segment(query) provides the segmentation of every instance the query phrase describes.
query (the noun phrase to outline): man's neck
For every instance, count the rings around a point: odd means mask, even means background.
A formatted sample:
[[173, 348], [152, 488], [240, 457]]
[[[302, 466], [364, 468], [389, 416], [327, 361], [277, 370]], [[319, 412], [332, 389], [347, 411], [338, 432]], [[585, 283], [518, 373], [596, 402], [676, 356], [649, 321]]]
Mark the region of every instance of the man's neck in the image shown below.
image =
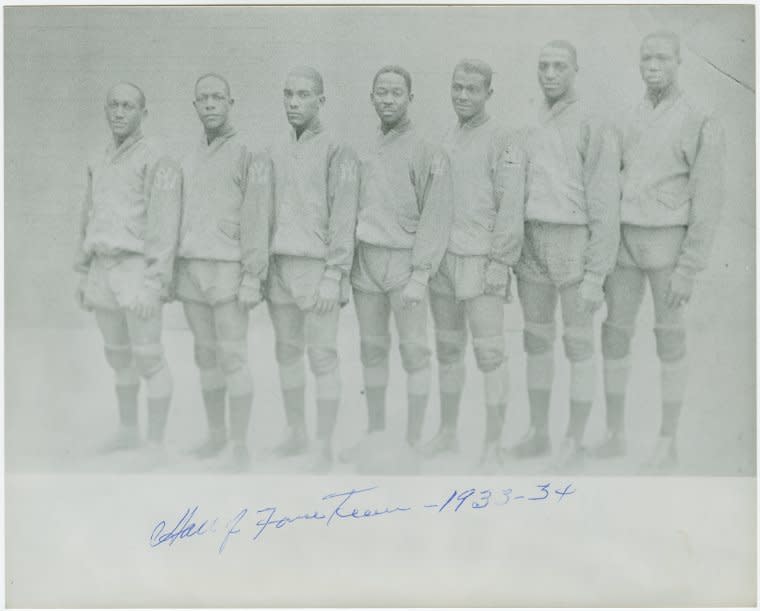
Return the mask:
[[552, 98], [545, 96], [545, 100], [547, 107], [551, 109], [559, 103], [572, 99], [574, 97], [574, 93], [572, 89], [568, 89], [563, 93], [559, 96]]
[[400, 126], [407, 122], [407, 115], [405, 114], [395, 121], [387, 123], [381, 120], [381, 130], [384, 135], [389, 133], [391, 130], [395, 129]]
[[134, 132], [130, 134], [122, 135], [112, 134], [114, 143], [116, 148], [118, 148], [128, 139], [133, 136], [135, 132]]
[[476, 125], [482, 122], [486, 116], [486, 111], [484, 107], [476, 114], [468, 118], [464, 119], [459, 118], [459, 126], [472, 125]]
[[230, 126], [228, 122], [225, 122], [224, 124], [216, 128], [205, 128], [205, 132], [207, 144], [212, 144], [214, 140], [225, 134], [230, 130]]
[[314, 126], [318, 123], [318, 117], [315, 117], [307, 123], [300, 126], [296, 126], [294, 127], [296, 139], [300, 141], [302, 134], [308, 131], [313, 130]]
[[672, 95], [677, 89], [677, 84], [675, 81], [662, 89], [647, 89], [647, 96], [653, 104], [653, 107], [657, 107], [661, 102]]

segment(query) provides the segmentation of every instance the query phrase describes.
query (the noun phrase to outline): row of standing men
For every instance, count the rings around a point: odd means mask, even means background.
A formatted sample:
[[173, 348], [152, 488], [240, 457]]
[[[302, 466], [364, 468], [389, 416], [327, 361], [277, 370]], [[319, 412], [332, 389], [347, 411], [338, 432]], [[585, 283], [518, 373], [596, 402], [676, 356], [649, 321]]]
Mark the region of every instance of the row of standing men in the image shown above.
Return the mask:
[[[147, 113], [145, 95], [137, 85], [121, 82], [108, 91], [105, 109], [113, 141], [90, 161], [76, 266], [82, 277], [76, 294], [81, 307], [94, 311], [115, 381], [121, 427], [102, 450], [142, 449], [159, 461], [173, 386], [161, 343], [161, 305], [169, 299], [181, 300], [193, 338], [208, 426], [208, 437], [193, 453], [200, 458], [214, 457], [230, 446], [232, 465], [243, 470], [250, 460], [246, 441], [254, 391], [247, 355], [248, 310], [265, 300], [275, 329], [275, 347], [288, 432], [274, 452], [283, 457], [311, 452], [314, 472], [329, 471], [334, 456], [331, 441], [341, 396], [337, 346], [338, 315], [352, 291], [359, 325], [369, 436], [385, 428], [391, 313], [397, 329], [408, 398], [407, 443], [426, 458], [457, 450], [457, 422], [465, 379], [464, 357], [469, 327], [477, 364], [484, 380], [485, 430], [481, 466], [487, 472], [497, 472], [506, 459], [548, 456], [553, 449], [547, 427], [554, 374], [555, 312], [560, 303], [564, 349], [570, 368], [568, 427], [552, 465], [559, 470], [579, 470], [587, 453], [582, 441], [595, 390], [593, 315], [606, 300], [608, 314], [601, 328], [608, 436], [590, 451], [597, 459], [625, 455], [624, 399], [631, 366], [630, 344], [647, 279], [654, 299], [656, 348], [661, 365], [662, 424], [648, 468], [667, 471], [677, 464], [675, 436], [686, 384], [686, 349], [683, 307], [690, 299], [696, 273], [705, 267], [722, 205], [723, 134], [713, 115], [698, 108], [679, 88], [680, 42], [671, 32], [654, 32], [642, 40], [639, 65], [647, 93], [620, 125], [609, 125], [586, 110], [574, 91], [579, 58], [571, 42], [556, 40], [544, 45], [537, 61], [537, 77], [545, 98], [536, 125], [516, 132], [503, 129], [485, 110], [492, 93], [492, 69], [481, 60], [461, 60], [452, 71], [451, 98], [457, 121], [440, 143], [419, 136], [407, 114], [413, 95], [411, 75], [400, 65], [383, 66], [373, 78], [370, 98], [381, 122], [377, 137], [361, 158], [322, 126], [318, 115], [325, 100], [322, 76], [309, 66], [291, 69], [284, 86], [284, 107], [291, 129], [286, 139], [255, 153], [237, 136], [229, 117], [234, 101], [225, 77], [208, 73], [196, 80], [194, 105], [204, 129], [202, 141], [177, 165], [141, 134], [141, 123]], [[523, 312], [531, 429], [508, 451], [500, 447], [508, 394], [503, 305], [511, 300], [513, 271]], [[420, 443], [431, 381], [431, 352], [427, 340], [428, 312], [433, 316], [439, 374], [440, 429], [429, 442]], [[305, 424], [305, 354], [316, 382], [317, 439], [310, 443]], [[138, 391], [141, 376], [147, 384], [147, 445], [142, 445], [138, 427]], [[342, 462], [362, 461], [370, 446], [367, 436], [338, 455]]]

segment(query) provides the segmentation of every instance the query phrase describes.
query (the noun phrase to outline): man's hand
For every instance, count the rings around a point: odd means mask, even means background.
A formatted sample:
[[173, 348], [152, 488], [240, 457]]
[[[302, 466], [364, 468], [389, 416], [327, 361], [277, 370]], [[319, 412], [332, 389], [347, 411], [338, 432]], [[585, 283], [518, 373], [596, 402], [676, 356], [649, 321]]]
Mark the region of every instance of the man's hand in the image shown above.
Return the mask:
[[322, 315], [332, 311], [338, 304], [340, 293], [340, 281], [332, 277], [327, 276], [323, 276], [317, 291], [317, 298], [313, 310], [317, 314]]
[[508, 266], [494, 260], [490, 260], [487, 264], [485, 270], [485, 294], [503, 295], [507, 301], [511, 301], [511, 293], [510, 288], [511, 282], [511, 278]]
[[425, 298], [427, 286], [411, 278], [407, 283], [400, 295], [402, 306], [407, 309], [417, 307]]
[[81, 274], [81, 276], [75, 291], [75, 300], [77, 304], [82, 310], [87, 311], [92, 311], [92, 309], [86, 302], [85, 298], [85, 294], [87, 283], [87, 274]]
[[581, 283], [579, 290], [580, 302], [579, 306], [584, 313], [592, 314], [601, 307], [604, 300], [604, 296], [603, 285], [599, 281], [585, 277]]
[[151, 288], [143, 287], [138, 293], [132, 304], [128, 309], [135, 313], [140, 317], [144, 319], [148, 319], [157, 315], [161, 307], [160, 292]]
[[666, 303], [670, 308], [675, 309], [682, 307], [688, 303], [692, 295], [694, 283], [694, 279], [677, 272], [673, 272], [670, 277], [669, 285], [666, 294]]
[[237, 302], [242, 311], [248, 311], [254, 308], [263, 301], [263, 296], [260, 287], [245, 286], [243, 285], [238, 289]]

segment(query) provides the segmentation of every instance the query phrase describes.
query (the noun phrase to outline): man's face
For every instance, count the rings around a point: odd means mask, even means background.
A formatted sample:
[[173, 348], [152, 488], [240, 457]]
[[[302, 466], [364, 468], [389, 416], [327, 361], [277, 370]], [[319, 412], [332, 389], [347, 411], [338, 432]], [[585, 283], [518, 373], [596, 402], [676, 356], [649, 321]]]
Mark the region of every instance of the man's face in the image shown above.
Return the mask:
[[129, 85], [123, 84], [116, 86], [108, 93], [105, 108], [106, 117], [113, 135], [121, 139], [125, 139], [135, 134], [148, 110], [141, 107], [139, 92]]
[[547, 100], [554, 101], [564, 96], [573, 85], [577, 73], [577, 69], [569, 50], [557, 47], [546, 47], [540, 52], [537, 73], [539, 83]]
[[370, 98], [381, 121], [387, 124], [395, 124], [405, 116], [409, 104], [414, 97], [408, 90], [404, 77], [396, 73], [387, 72], [379, 75], [376, 80]]
[[472, 72], [467, 72], [459, 69], [453, 74], [451, 89], [451, 96], [454, 109], [460, 121], [465, 121], [477, 115], [483, 111], [486, 103], [492, 94], [492, 90], [486, 86], [484, 76], [478, 73]]
[[217, 78], [208, 77], [203, 79], [197, 84], [195, 92], [195, 99], [193, 103], [198, 115], [206, 130], [213, 130], [218, 129], [227, 123], [230, 109], [234, 102], [229, 96], [224, 82]]
[[318, 114], [324, 99], [324, 95], [318, 95], [315, 91], [315, 84], [310, 78], [292, 75], [287, 78], [283, 92], [284, 96], [283, 100], [288, 122], [295, 128], [303, 127], [309, 125]]
[[648, 89], [654, 91], [661, 91], [666, 89], [675, 82], [680, 61], [673, 42], [665, 38], [652, 37], [645, 40], [642, 44], [640, 52], [640, 70], [642, 78]]

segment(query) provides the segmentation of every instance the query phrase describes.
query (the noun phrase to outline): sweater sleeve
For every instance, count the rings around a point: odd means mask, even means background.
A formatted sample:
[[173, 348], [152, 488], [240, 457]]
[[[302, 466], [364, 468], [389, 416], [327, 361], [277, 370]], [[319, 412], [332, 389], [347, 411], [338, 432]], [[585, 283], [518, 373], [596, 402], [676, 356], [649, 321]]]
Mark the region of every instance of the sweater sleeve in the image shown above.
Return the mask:
[[355, 242], [355, 232], [359, 195], [359, 162], [356, 154], [351, 148], [341, 145], [333, 148], [328, 157], [327, 179], [329, 215], [327, 240], [326, 275], [337, 280], [349, 274], [352, 266]]
[[81, 206], [79, 222], [79, 231], [76, 254], [74, 264], [74, 269], [80, 273], [87, 273], [89, 269], [90, 263], [92, 257], [91, 253], [86, 252], [84, 246], [88, 224], [93, 205], [92, 196], [92, 173], [88, 164], [87, 171], [87, 180], [85, 192]]
[[705, 268], [716, 232], [724, 199], [724, 165], [725, 145], [723, 129], [714, 118], [708, 117], [702, 123], [699, 135], [696, 157], [690, 171], [689, 187], [691, 198], [688, 226], [676, 267], [676, 272], [690, 278]]
[[180, 168], [175, 161], [166, 156], [160, 156], [148, 168], [147, 177], [147, 219], [144, 249], [145, 249], [146, 268], [144, 278], [146, 288], [158, 292], [166, 291], [171, 281], [178, 239], [180, 214], [182, 181]]
[[493, 185], [497, 206], [497, 214], [492, 236], [490, 259], [502, 264], [512, 266], [518, 261], [522, 247], [524, 232], [524, 215], [527, 163], [525, 151], [514, 135], [503, 132], [494, 140], [492, 174]]
[[590, 238], [584, 254], [586, 276], [601, 285], [605, 277], [614, 267], [618, 251], [620, 235], [620, 182], [619, 178], [620, 158], [620, 148], [618, 138], [611, 126], [589, 120], [583, 126], [583, 137], [586, 143], [583, 167], [583, 176], [589, 222]]
[[268, 154], [261, 152], [254, 155], [246, 151], [245, 156], [245, 190], [241, 210], [241, 242], [243, 275], [241, 285], [259, 290], [267, 276], [269, 260], [269, 252], [274, 199], [273, 164]]
[[412, 252], [413, 279], [422, 284], [427, 284], [431, 276], [435, 274], [446, 251], [454, 212], [450, 162], [444, 150], [439, 147], [434, 147], [422, 142], [413, 161], [413, 169], [414, 186], [420, 210], [420, 219]]

